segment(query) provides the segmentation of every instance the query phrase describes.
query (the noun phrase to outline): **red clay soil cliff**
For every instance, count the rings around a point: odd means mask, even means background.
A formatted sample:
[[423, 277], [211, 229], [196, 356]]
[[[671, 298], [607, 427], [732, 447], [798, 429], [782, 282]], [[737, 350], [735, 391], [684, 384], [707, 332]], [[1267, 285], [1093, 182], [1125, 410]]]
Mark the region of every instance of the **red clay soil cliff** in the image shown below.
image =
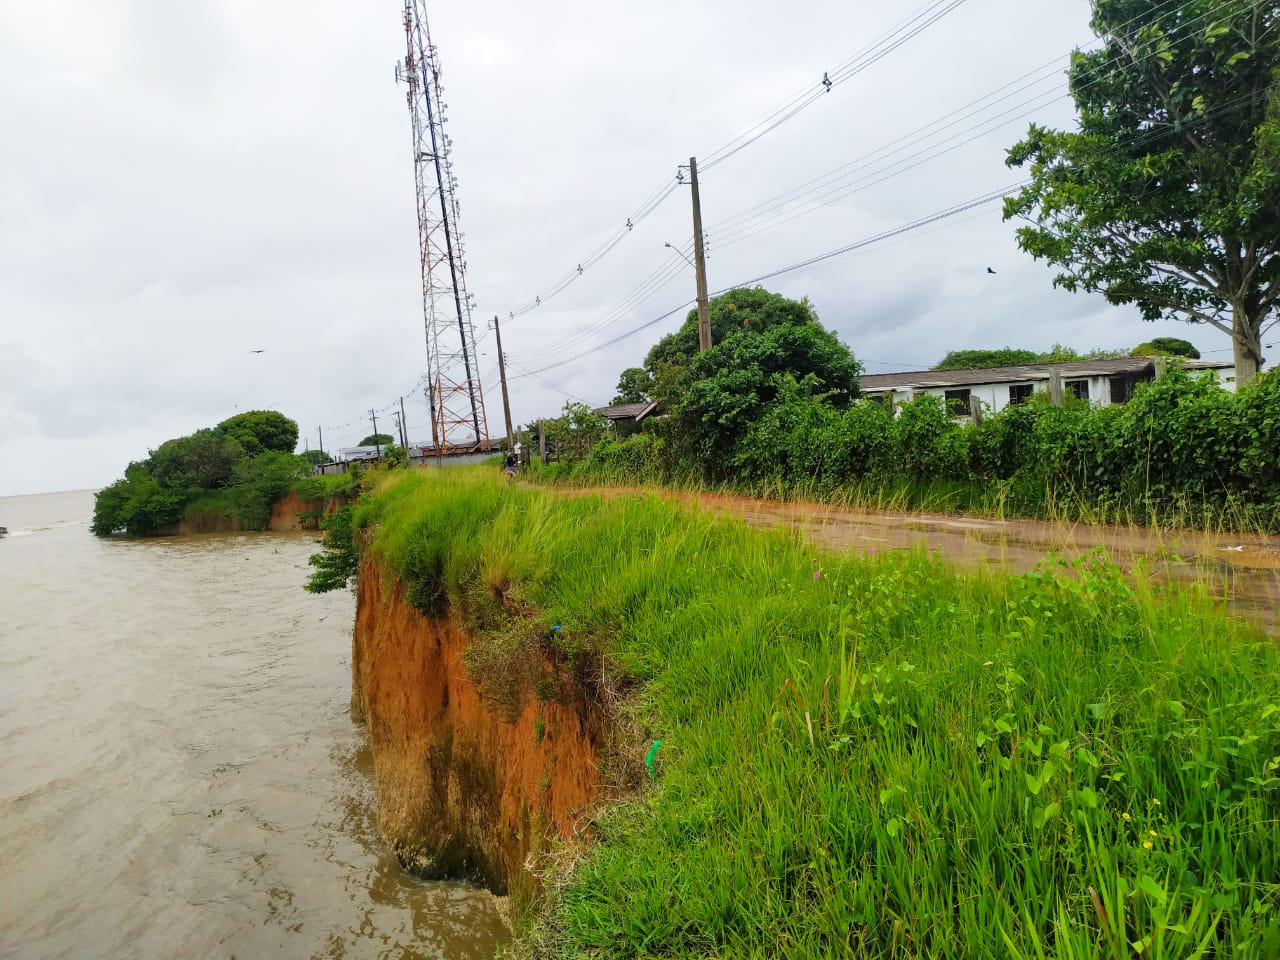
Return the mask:
[[450, 618], [426, 618], [402, 599], [402, 586], [366, 558], [359, 577], [357, 617], [353, 635], [353, 717], [366, 720], [373, 757], [380, 829], [406, 867], [425, 877], [470, 877], [500, 894], [535, 885], [526, 868], [526, 858], [546, 837], [572, 838], [578, 834], [585, 814], [602, 794], [599, 759], [601, 722], [598, 713], [570, 696], [544, 700], [529, 697], [511, 710], [485, 699], [469, 677], [461, 656], [469, 640]]

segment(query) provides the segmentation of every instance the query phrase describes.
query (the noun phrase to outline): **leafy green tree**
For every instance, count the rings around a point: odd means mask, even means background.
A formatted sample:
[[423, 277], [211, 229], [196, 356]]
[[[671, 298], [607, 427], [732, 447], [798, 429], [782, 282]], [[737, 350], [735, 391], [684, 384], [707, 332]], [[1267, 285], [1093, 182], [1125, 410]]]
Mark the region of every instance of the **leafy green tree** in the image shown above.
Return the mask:
[[383, 433], [375, 433], [367, 436], [359, 442], [358, 446], [386, 446], [394, 443], [394, 439], [391, 435]]
[[689, 383], [674, 409], [685, 434], [697, 454], [714, 470], [724, 470], [733, 448], [782, 391], [792, 404], [800, 394], [819, 399], [839, 411], [858, 395], [858, 378], [862, 367], [843, 343], [832, 333], [823, 328], [806, 302], [792, 302], [798, 309], [783, 314], [792, 318], [760, 326], [749, 324], [723, 338], [708, 351], [694, 355], [689, 366]]
[[1091, 27], [1103, 42], [1097, 51], [1074, 53], [1068, 79], [1080, 118], [1078, 132], [1062, 132], [1036, 126], [1008, 154], [1010, 166], [1030, 165], [1031, 184], [1005, 202], [1005, 215], [1030, 221], [1016, 232], [1020, 247], [1062, 269], [1054, 283], [1069, 290], [1101, 291], [1114, 304], [1135, 303], [1147, 321], [1165, 317], [1209, 324], [1232, 337], [1238, 382], [1245, 383], [1262, 365], [1262, 334], [1276, 322], [1280, 297], [1280, 5], [1273, 0], [1190, 0], [1175, 4], [1151, 0], [1094, 0]]
[[243, 529], [265, 530], [269, 524], [273, 505], [285, 496], [293, 482], [311, 476], [311, 467], [303, 457], [277, 451], [267, 451], [254, 457], [245, 459], [237, 466], [233, 489], [237, 514]]
[[224, 486], [231, 481], [237, 464], [244, 457], [244, 449], [238, 440], [220, 430], [205, 428], [187, 436], [168, 441], [152, 452], [144, 465], [160, 485], [169, 488], [193, 488], [209, 490]]
[[1041, 356], [1034, 351], [1007, 347], [996, 349], [971, 349], [951, 351], [931, 369], [942, 370], [978, 368], [1027, 364], [1037, 362]]
[[153, 534], [162, 528], [179, 520], [190, 497], [189, 491], [163, 488], [141, 462], [129, 464], [124, 478], [95, 494], [95, 509], [90, 529], [96, 535], [105, 536], [122, 531], [135, 536]]
[[549, 443], [562, 460], [576, 461], [586, 457], [594, 445], [606, 436], [609, 428], [608, 421], [596, 413], [586, 404], [571, 401], [564, 404], [561, 417], [544, 421], [544, 431]]
[[326, 452], [316, 449], [310, 449], [305, 451], [301, 456], [309, 463], [313, 466], [318, 466], [330, 462], [332, 458]]
[[1188, 341], [1179, 338], [1169, 337], [1158, 337], [1138, 345], [1131, 352], [1131, 356], [1139, 357], [1148, 356], [1173, 356], [1200, 359], [1201, 355], [1197, 348]]
[[1055, 363], [1125, 357], [1123, 352], [1104, 349], [1094, 349], [1083, 353], [1060, 344], [1055, 344], [1047, 351], [1039, 352], [1008, 347], [990, 350], [963, 350], [949, 352], [933, 370], [963, 369], [1041, 363]]
[[[733, 289], [709, 301], [709, 317], [713, 346], [722, 343], [730, 336], [745, 332], [759, 333], [778, 325], [791, 326], [817, 321], [816, 314], [807, 298], [796, 301], [758, 287]], [[699, 347], [696, 309], [691, 311], [679, 330], [660, 339], [646, 356], [644, 367], [654, 381], [649, 393], [654, 400], [671, 401], [687, 386], [686, 372]]]
[[217, 425], [218, 430], [238, 441], [246, 454], [252, 456], [268, 451], [292, 454], [297, 445], [299, 433], [297, 422], [276, 411], [248, 411], [228, 418]]
[[652, 387], [652, 378], [648, 371], [640, 367], [632, 367], [624, 370], [620, 376], [617, 386], [617, 392], [610, 403], [616, 405], [646, 402], [650, 399], [649, 394]]

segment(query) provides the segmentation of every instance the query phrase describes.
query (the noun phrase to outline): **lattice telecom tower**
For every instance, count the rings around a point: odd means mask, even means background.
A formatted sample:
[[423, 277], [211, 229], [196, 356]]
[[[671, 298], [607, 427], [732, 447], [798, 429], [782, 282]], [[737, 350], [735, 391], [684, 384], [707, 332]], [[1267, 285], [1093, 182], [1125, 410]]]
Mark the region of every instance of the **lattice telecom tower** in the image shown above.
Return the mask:
[[432, 413], [432, 439], [437, 451], [488, 449], [489, 442], [471, 313], [471, 302], [465, 286], [465, 265], [456, 192], [457, 182], [451, 163], [437, 49], [431, 42], [424, 0], [404, 0], [405, 59], [396, 69], [397, 80], [408, 84], [407, 101], [411, 113], [424, 317], [427, 351], [427, 400]]

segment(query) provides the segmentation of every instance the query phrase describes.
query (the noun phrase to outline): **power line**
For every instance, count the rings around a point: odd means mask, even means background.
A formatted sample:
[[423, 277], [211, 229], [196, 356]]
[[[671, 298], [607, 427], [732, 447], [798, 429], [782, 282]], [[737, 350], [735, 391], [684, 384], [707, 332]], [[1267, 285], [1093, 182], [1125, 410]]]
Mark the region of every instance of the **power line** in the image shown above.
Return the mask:
[[[1051, 77], [1038, 76], [1058, 63], [1061, 58], [1055, 58], [1051, 62], [997, 88], [990, 93], [967, 104], [908, 134], [902, 136], [881, 148], [835, 170], [788, 192], [756, 206], [721, 223], [728, 223], [746, 218], [746, 215], [759, 210], [763, 207], [767, 211], [771, 203], [791, 198], [803, 193], [805, 187], [816, 183], [820, 187], [829, 186], [832, 176], [868, 158], [883, 155], [891, 156], [905, 148], [885, 153], [890, 147], [908, 140], [920, 132], [926, 132], [932, 127], [938, 127], [935, 133], [948, 129], [967, 119], [980, 114], [992, 106], [1010, 99], [1019, 93], [1032, 88], [1044, 82]], [[529, 355], [537, 357], [571, 348], [578, 343], [584, 342], [596, 333], [615, 323], [625, 315], [631, 309], [648, 299], [678, 274], [679, 265], [674, 257], [656, 271], [634, 291], [613, 308], [594, 320], [585, 327], [562, 339], [535, 350]], [[870, 243], [881, 243], [885, 240], [907, 231], [913, 231], [937, 220], [950, 218], [963, 211], [973, 207], [962, 205], [958, 208], [954, 208], [932, 217], [926, 218], [876, 236], [819, 256], [759, 277], [746, 283], [754, 283], [805, 267], [829, 258], [853, 251]], [[959, 135], [940, 142], [901, 161], [881, 168], [872, 174], [884, 174], [876, 183], [881, 182], [889, 177], [926, 161], [953, 149], [962, 144], [957, 144], [939, 152], [924, 156], [924, 159], [917, 159], [925, 154], [964, 135], [968, 131], [962, 131]], [[541, 368], [537, 372], [557, 367], [602, 349], [654, 324], [685, 308], [689, 303], [685, 303], [661, 317], [646, 323], [589, 350]], [[1186, 29], [1198, 22], [1207, 19], [1220, 10], [1230, 5], [1230, 0], [1226, 0], [1202, 15], [1180, 24], [1177, 29]], [[1048, 94], [1040, 93], [993, 118], [989, 118], [981, 123], [990, 124], [995, 120], [1025, 106], [1043, 99]], [[756, 230], [741, 236], [730, 235], [729, 240], [719, 239], [717, 245], [735, 242], [761, 231]], [[955, 119], [956, 115], [986, 101], [992, 102]], [[730, 141], [730, 145], [735, 145], [737, 141], [748, 135], [753, 128], [748, 128], [748, 134], [742, 134]], [[1165, 0], [1156, 10], [1170, 6], [1178, 0]], [[1017, 86], [1028, 77], [1037, 77], [1037, 79], [1021, 86]], [[925, 11], [935, 11], [940, 4], [935, 3]], [[1056, 94], [1049, 102], [1066, 96], [1069, 94]], [[916, 159], [916, 162], [904, 167], [904, 162]], [[990, 202], [995, 196], [984, 199], [982, 203]], [[1137, 22], [1139, 18], [1134, 18], [1127, 26]], [[634, 295], [639, 298], [633, 301], [628, 299]], [[721, 150], [721, 159], [728, 155]], [[788, 218], [791, 219], [804, 214], [800, 213]], [[952, 121], [939, 127], [945, 120]], [[971, 137], [962, 142], [968, 142], [975, 137]], [[1043, 104], [1032, 108], [1032, 112]], [[953, 9], [949, 7], [943, 14]], [[1159, 135], [1159, 130], [1152, 133]], [[874, 184], [867, 184], [863, 189]], [[1002, 92], [1004, 96], [996, 96]]]
[[[1056, 74], [1045, 74], [1063, 58], [1056, 59], [848, 163], [712, 225], [709, 232], [719, 247], [729, 246], [768, 230], [792, 221], [953, 151], [1017, 120], [1033, 114], [1047, 105], [1070, 96], [1070, 92], [1042, 91], [1008, 109], [905, 157], [865, 173], [872, 164], [868, 162], [898, 154], [1049, 80], [1056, 80]], [[1231, 1], [1227, 0], [1198, 17], [1181, 23], [1176, 29], [1189, 29], [1213, 16]], [[1166, 0], [1162, 7], [1179, 1]], [[1029, 77], [1037, 77], [1028, 83], [1021, 83]], [[1082, 88], [1100, 80], [1083, 83]], [[1122, 59], [1118, 57], [1107, 62], [1115, 63]], [[787, 209], [798, 203], [800, 209]]]
[[846, 81], [879, 61], [963, 4], [967, 0], [935, 0], [911, 15], [879, 39], [835, 69], [824, 74], [823, 79], [808, 87], [806, 91], [780, 107], [762, 121], [732, 140], [723, 148], [708, 155], [702, 169], [708, 170], [743, 150], [806, 109], [836, 86]]
[[[742, 150], [799, 113], [833, 88], [865, 70], [963, 4], [968, 0], [931, 0], [884, 35], [806, 88], [803, 92], [733, 137], [720, 148], [712, 151], [704, 167], [708, 169]], [[565, 290], [616, 247], [679, 186], [680, 180], [665, 179], [625, 221], [572, 269], [532, 300], [509, 312], [509, 320], [522, 317]]]
[[[886, 241], [918, 230], [923, 227], [950, 219], [962, 213], [974, 210], [1030, 185], [1032, 181], [1028, 179], [1008, 187], [979, 196], [874, 235], [714, 291], [714, 297], [734, 289], [750, 286], [830, 260], [851, 254]], [[689, 307], [692, 301], [687, 302], [612, 339], [587, 350], [532, 371], [535, 375], [559, 367], [599, 351], [660, 322]], [[1265, 98], [1265, 91], [1261, 94], [1248, 94], [1240, 97], [1204, 114], [1201, 119], [1206, 120]], [[1141, 139], [1125, 146], [1129, 150], [1145, 141], [1165, 136], [1165, 130], [1151, 130]]]
[[[1012, 187], [988, 193], [903, 225], [776, 270], [752, 279], [739, 282], [714, 292], [713, 297], [732, 289], [747, 286], [853, 252], [951, 217], [1002, 198], [1007, 195], [1010, 189], [1019, 189], [1031, 182], [1025, 181]], [[610, 340], [582, 352], [520, 375], [524, 377], [542, 373], [581, 359], [650, 327], [688, 308], [694, 301], [686, 302]]]

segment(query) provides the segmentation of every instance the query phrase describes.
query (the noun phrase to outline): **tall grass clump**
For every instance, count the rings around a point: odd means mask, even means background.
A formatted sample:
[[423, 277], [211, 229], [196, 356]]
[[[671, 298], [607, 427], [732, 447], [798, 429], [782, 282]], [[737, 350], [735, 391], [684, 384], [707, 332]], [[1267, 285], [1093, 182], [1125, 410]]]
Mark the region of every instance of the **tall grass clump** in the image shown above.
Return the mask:
[[[533, 646], [578, 669], [583, 691], [626, 691], [627, 741], [617, 745], [639, 775], [595, 822], [593, 843], [532, 909], [515, 950], [548, 957], [1180, 958], [1274, 958], [1280, 955], [1280, 650], [1260, 629], [1229, 620], [1207, 586], [1160, 585], [1154, 577], [1128, 577], [1098, 554], [1070, 564], [1050, 558], [1029, 575], [965, 574], [923, 551], [896, 551], [869, 557], [820, 555], [795, 537], [644, 497], [563, 497], [461, 469], [388, 479], [353, 515], [372, 552], [422, 609], [457, 616], [472, 629], [472, 675], [498, 699], [520, 697], [518, 665]], [[639, 761], [648, 752], [653, 780]]]

